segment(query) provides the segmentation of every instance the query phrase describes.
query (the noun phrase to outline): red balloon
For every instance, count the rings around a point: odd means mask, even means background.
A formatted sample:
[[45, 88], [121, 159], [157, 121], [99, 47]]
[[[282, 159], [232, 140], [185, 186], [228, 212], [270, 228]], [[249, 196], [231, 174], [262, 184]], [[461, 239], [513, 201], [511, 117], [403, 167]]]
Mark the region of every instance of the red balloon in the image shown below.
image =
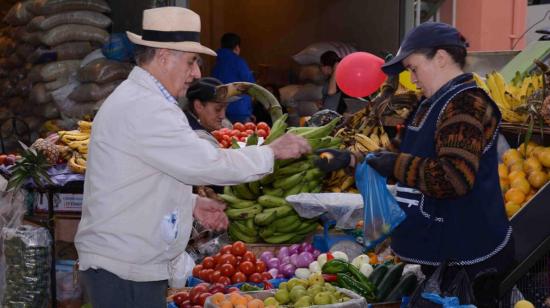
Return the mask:
[[384, 64], [384, 60], [376, 56], [366, 52], [356, 52], [348, 55], [341, 60], [336, 69], [336, 82], [339, 88], [347, 95], [353, 97], [363, 97], [368, 96], [376, 91], [382, 85], [386, 78], [386, 76], [380, 68]]

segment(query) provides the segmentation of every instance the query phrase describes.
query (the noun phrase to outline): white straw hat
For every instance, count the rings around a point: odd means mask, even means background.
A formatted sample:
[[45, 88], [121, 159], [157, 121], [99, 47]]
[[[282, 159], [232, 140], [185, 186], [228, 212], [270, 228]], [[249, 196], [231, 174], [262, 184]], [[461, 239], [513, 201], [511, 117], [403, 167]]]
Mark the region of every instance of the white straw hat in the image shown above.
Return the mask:
[[214, 51], [200, 44], [200, 32], [201, 24], [199, 15], [188, 9], [180, 7], [162, 7], [144, 10], [142, 26], [143, 27], [142, 36], [133, 33], [128, 31], [126, 32], [130, 41], [136, 44], [141, 45], [158, 48], [163, 48], [204, 54], [216, 56]]

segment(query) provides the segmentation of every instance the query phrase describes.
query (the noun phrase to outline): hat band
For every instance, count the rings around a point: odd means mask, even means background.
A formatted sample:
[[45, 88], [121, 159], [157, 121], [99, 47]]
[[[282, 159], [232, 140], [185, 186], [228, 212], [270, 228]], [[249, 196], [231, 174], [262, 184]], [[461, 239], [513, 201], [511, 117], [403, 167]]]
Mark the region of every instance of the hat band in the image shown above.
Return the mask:
[[193, 31], [167, 31], [147, 30], [143, 30], [142, 35], [142, 39], [147, 41], [168, 42], [178, 42], [189, 41], [200, 42], [200, 33]]

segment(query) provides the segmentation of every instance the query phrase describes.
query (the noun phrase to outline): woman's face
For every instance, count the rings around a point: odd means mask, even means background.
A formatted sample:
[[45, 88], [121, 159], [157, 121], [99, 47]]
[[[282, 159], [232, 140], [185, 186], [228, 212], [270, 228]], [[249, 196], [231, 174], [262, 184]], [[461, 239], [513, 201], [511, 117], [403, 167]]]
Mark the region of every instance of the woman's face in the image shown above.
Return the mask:
[[421, 89], [425, 97], [431, 97], [438, 89], [440, 84], [437, 81], [440, 73], [438, 67], [435, 57], [429, 60], [424, 54], [414, 53], [404, 59], [402, 62], [405, 68], [411, 72], [411, 81], [416, 84], [417, 88]]
[[206, 130], [210, 132], [214, 130], [222, 129], [222, 121], [225, 117], [225, 114], [228, 103], [212, 102], [208, 102], [204, 105], [197, 100], [196, 100], [194, 104], [195, 110], [198, 118], [201, 124]]

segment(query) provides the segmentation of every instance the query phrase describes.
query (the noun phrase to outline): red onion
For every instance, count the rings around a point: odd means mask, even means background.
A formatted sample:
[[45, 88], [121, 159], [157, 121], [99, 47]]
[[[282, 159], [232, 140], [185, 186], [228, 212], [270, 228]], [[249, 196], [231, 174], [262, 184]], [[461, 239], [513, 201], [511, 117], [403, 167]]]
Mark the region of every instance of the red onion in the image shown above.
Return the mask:
[[270, 259], [266, 262], [267, 267], [270, 269], [276, 268], [276, 269], [280, 267], [281, 263], [279, 259], [274, 257]]
[[290, 264], [285, 264], [281, 269], [281, 273], [287, 278], [289, 278], [293, 276], [296, 268], [294, 265]]
[[269, 270], [268, 271], [274, 279], [275, 278], [278, 276], [279, 272], [277, 268], [273, 268]]
[[298, 254], [296, 253], [297, 254], [292, 254], [290, 257], [290, 264], [293, 264], [294, 266], [298, 266], [297, 265]]
[[312, 253], [314, 258], [317, 259], [317, 258], [321, 253], [319, 250], [315, 249], [314, 250]]
[[285, 278], [285, 276], [284, 275], [279, 273], [280, 274], [277, 274], [276, 278]]
[[270, 259], [274, 257], [274, 256], [273, 252], [269, 251], [264, 251], [260, 256], [260, 260], [264, 262], [265, 263], [267, 263]]
[[300, 245], [300, 252], [308, 252], [312, 253], [314, 249], [312, 245], [309, 243], [305, 242]]
[[299, 251], [300, 245], [298, 244], [294, 244], [292, 245], [288, 248], [288, 252], [290, 256], [291, 255], [299, 253]]
[[286, 257], [281, 258], [283, 259], [279, 258], [281, 265], [284, 264], [290, 263], [290, 257], [288, 256], [284, 256]]
[[309, 252], [303, 252], [299, 254], [296, 260], [296, 264], [294, 264], [298, 267], [305, 267], [307, 268], [311, 262], [312, 263], [314, 260], [314, 259], [313, 255]]
[[288, 247], [282, 247], [279, 251], [277, 257], [282, 260], [283, 259], [285, 258], [283, 257], [288, 257], [290, 255], [289, 252]]

